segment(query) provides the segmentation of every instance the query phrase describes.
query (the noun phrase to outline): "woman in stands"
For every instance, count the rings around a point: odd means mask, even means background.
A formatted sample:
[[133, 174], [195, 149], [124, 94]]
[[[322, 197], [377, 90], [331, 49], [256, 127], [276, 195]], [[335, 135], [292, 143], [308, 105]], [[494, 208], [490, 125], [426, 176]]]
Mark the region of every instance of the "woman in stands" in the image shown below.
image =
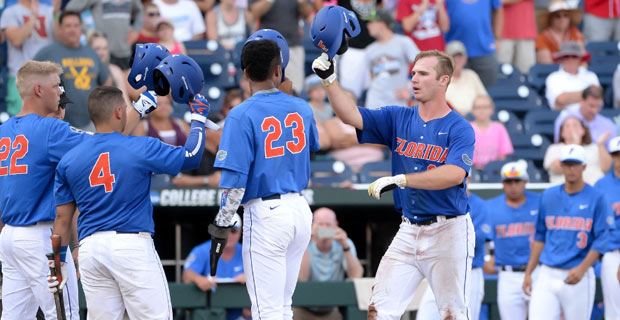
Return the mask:
[[577, 41], [584, 47], [584, 37], [577, 27], [581, 19], [580, 14], [576, 7], [567, 1], [559, 0], [554, 0], [550, 3], [548, 11], [545, 15], [541, 17], [541, 24], [543, 31], [539, 33], [536, 39], [536, 51], [537, 63], [542, 64], [550, 64], [554, 63], [553, 54], [559, 51], [561, 43], [565, 41]]
[[91, 31], [87, 38], [87, 43], [95, 52], [101, 61], [108, 69], [114, 86], [121, 90], [126, 103], [128, 106], [130, 102], [128, 94], [127, 81], [127, 76], [119, 66], [110, 63], [110, 54], [108, 41], [105, 35], [96, 31]]
[[216, 40], [227, 50], [233, 50], [238, 42], [245, 41], [246, 37], [254, 31], [252, 29], [255, 24], [253, 16], [249, 11], [237, 6], [237, 0], [221, 0], [220, 3], [207, 13], [205, 19], [205, 23], [207, 27], [207, 38], [210, 40]]

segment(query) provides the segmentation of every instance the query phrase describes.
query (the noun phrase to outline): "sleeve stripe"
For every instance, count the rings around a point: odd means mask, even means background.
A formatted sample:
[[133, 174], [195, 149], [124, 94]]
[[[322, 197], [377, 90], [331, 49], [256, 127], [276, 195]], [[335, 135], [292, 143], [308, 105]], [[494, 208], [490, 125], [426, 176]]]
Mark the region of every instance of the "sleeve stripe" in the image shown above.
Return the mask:
[[204, 147], [203, 144], [203, 132], [201, 131], [199, 131], [198, 136], [198, 141], [196, 145], [192, 151], [186, 151], [185, 156], [186, 158], [190, 158], [196, 155], [200, 150], [200, 149]]

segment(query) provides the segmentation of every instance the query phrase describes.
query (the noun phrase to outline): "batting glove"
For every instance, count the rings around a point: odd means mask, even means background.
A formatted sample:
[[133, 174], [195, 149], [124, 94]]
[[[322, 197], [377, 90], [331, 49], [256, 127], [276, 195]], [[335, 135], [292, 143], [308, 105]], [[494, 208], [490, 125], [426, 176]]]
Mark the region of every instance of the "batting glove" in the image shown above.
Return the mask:
[[135, 102], [133, 104], [134, 109], [140, 114], [141, 118], [144, 118], [147, 114], [151, 112], [157, 108], [157, 97], [154, 91], [145, 91], [144, 93], [140, 94], [140, 98]]
[[384, 177], [378, 179], [369, 185], [368, 190], [368, 194], [376, 199], [380, 199], [382, 193], [389, 191], [398, 187], [402, 189], [406, 187], [406, 176], [403, 174], [394, 176]]
[[210, 263], [210, 274], [213, 278], [216, 274], [218, 261], [223, 251], [226, 244], [227, 239], [231, 229], [231, 227], [221, 227], [211, 223], [208, 227], [208, 232], [211, 236]]
[[196, 94], [193, 99], [189, 102], [189, 106], [191, 113], [191, 120], [195, 120], [204, 123], [206, 123], [209, 112], [210, 105], [206, 97], [200, 94]]
[[[68, 279], [67, 274], [65, 263], [61, 263], [61, 268], [62, 282], [59, 282], [56, 276], [50, 274], [47, 278], [48, 284], [48, 291], [53, 294], [63, 289]], [[48, 267], [52, 268], [53, 266], [54, 268], [54, 261], [52, 260], [48, 260]]]
[[328, 86], [336, 80], [335, 67], [335, 61], [329, 59], [327, 53], [323, 53], [313, 61], [312, 66], [313, 71], [321, 78], [321, 82], [323, 86]]

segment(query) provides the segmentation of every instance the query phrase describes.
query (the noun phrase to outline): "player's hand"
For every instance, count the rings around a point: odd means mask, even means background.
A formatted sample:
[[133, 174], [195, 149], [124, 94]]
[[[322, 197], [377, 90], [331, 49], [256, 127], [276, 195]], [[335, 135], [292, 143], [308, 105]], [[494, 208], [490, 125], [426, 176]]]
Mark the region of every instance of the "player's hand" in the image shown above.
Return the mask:
[[[48, 284], [48, 291], [51, 293], [55, 293], [63, 289], [67, 281], [67, 273], [65, 265], [65, 263], [61, 263], [61, 268], [62, 282], [59, 282], [56, 276], [50, 274], [47, 278]], [[52, 268], [53, 266], [54, 268], [54, 261], [49, 259], [48, 263], [48, 267]]]
[[526, 273], [524, 276], [524, 278], [522, 286], [523, 292], [528, 296], [532, 295], [531, 294], [532, 286], [532, 279], [531, 274]]
[[157, 108], [157, 96], [154, 91], [146, 91], [141, 94], [138, 100], [132, 104], [135, 110], [140, 114], [141, 118], [145, 117], [149, 113]]
[[564, 281], [566, 284], [573, 285], [578, 283], [582, 279], [585, 272], [581, 267], [577, 266], [569, 271], [567, 276]]
[[369, 185], [368, 190], [368, 195], [376, 199], [380, 199], [382, 193], [386, 192], [393, 189], [397, 187], [401, 188], [405, 188], [406, 184], [406, 178], [404, 174], [400, 174], [400, 175], [384, 177], [378, 179]]
[[196, 94], [193, 98], [189, 103], [189, 107], [191, 112], [191, 120], [195, 120], [206, 124], [207, 117], [209, 113], [210, 105], [206, 97], [200, 94]]
[[212, 289], [213, 288], [217, 287], [217, 283], [215, 278], [210, 276], [197, 276], [195, 280], [196, 285], [203, 291], [207, 291]]
[[294, 93], [293, 88], [293, 84], [291, 80], [287, 77], [279, 84], [278, 89], [279, 90], [290, 95], [293, 95]]
[[227, 239], [231, 229], [231, 227], [221, 227], [211, 223], [208, 227], [208, 232], [211, 236], [210, 261], [210, 271], [212, 277], [216, 275], [218, 261], [225, 247]]
[[328, 59], [327, 53], [323, 53], [313, 61], [312, 66], [313, 71], [322, 79], [321, 81], [323, 85], [328, 85], [332, 83], [332, 82], [336, 80], [335, 67], [335, 61]]

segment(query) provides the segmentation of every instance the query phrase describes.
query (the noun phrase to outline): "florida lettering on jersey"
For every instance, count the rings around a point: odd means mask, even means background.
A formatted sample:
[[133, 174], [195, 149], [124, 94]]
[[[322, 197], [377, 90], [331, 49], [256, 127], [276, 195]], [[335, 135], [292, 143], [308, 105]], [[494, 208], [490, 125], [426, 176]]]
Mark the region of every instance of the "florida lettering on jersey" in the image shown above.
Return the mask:
[[[404, 139], [397, 137], [397, 146], [395, 152], [402, 156], [430, 161], [433, 162], [437, 162], [441, 164], [445, 163], [447, 156], [448, 152], [448, 148], [444, 148], [440, 146], [418, 142], [408, 141]], [[427, 168], [427, 171], [436, 167], [434, 164], [430, 164]]]
[[496, 238], [510, 238], [526, 236], [532, 236], [535, 232], [535, 223], [531, 222], [516, 222], [514, 223], [495, 225], [495, 232]]

